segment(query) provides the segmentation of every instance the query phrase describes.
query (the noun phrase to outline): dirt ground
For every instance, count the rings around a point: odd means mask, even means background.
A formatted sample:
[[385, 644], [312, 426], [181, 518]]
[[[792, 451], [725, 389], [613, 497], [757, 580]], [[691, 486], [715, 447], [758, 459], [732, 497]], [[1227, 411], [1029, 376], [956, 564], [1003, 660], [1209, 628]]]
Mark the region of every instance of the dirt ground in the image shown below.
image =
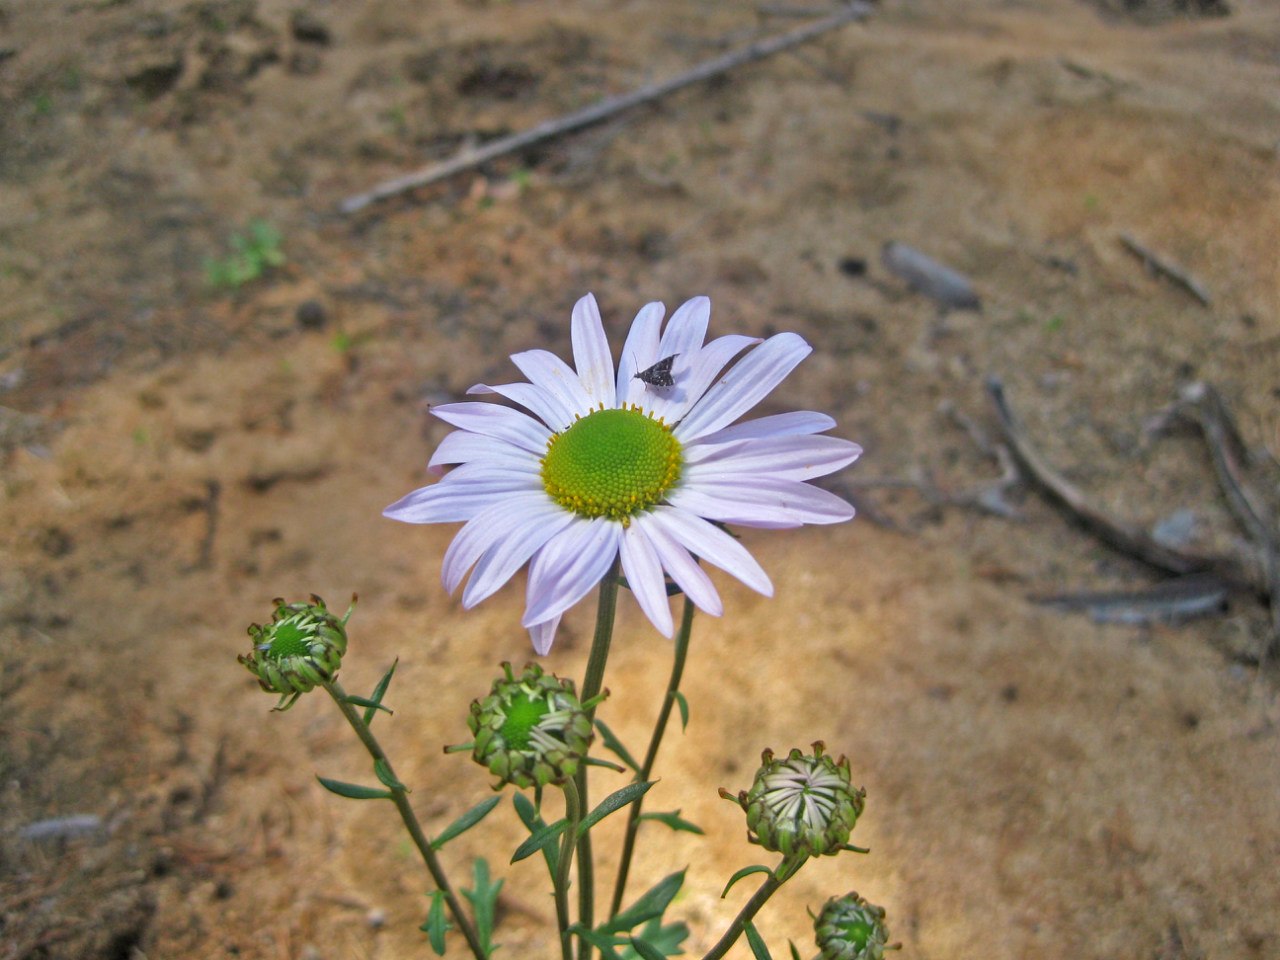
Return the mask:
[[[759, 919], [776, 956], [813, 953], [808, 909], [852, 888], [884, 907], [904, 958], [1266, 958], [1280, 953], [1280, 672], [1264, 652], [1269, 614], [1255, 596], [1234, 595], [1225, 614], [1179, 626], [1111, 627], [1029, 603], [1032, 593], [1145, 587], [1160, 575], [1098, 542], [1025, 485], [1010, 492], [1011, 518], [974, 510], [961, 496], [1001, 477], [955, 412], [995, 435], [983, 379], [997, 374], [1044, 455], [1110, 510], [1148, 527], [1188, 509], [1205, 544], [1239, 539], [1195, 434], [1148, 438], [1143, 424], [1193, 378], [1219, 387], [1258, 454], [1280, 454], [1280, 7], [1270, 0], [1198, 3], [1061, 0], [887, 0], [868, 22], [352, 217], [335, 212], [343, 197], [462, 149], [653, 81], [802, 21], [762, 7], [682, 0], [409, 4], [393, 0], [0, 0], [0, 958], [394, 958], [430, 955], [420, 932], [430, 886], [388, 807], [329, 796], [312, 774], [360, 781], [368, 765], [334, 709], [315, 694], [281, 716], [234, 659], [275, 596], [361, 597], [343, 682], [363, 692], [399, 657], [382, 736], [430, 831], [489, 794], [485, 772], [440, 747], [467, 739], [464, 716], [503, 660], [526, 660], [519, 581], [470, 613], [439, 586], [440, 559], [454, 529], [392, 524], [379, 510], [423, 481], [425, 459], [444, 431], [426, 410], [477, 383], [516, 379], [508, 354], [538, 345], [567, 354], [569, 308], [592, 290], [617, 338], [643, 302], [711, 295], [713, 334], [799, 331], [816, 352], [761, 408], [828, 410], [866, 455], [830, 485], [855, 497], [861, 516], [846, 526], [743, 536], [777, 586], [767, 600], [719, 576], [726, 616], [698, 619], [685, 687], [693, 715], [664, 751], [650, 810], [681, 808], [707, 836], [652, 834], [635, 868], [634, 890], [689, 864], [688, 892], [673, 906], [699, 956], [746, 898], [750, 880], [719, 901], [727, 876], [761, 857], [716, 787], [746, 788], [761, 752], [826, 740], [869, 793], [854, 840], [873, 850], [808, 865]], [[482, 852], [504, 877], [502, 957], [558, 957], [539, 863], [505, 864], [522, 833], [508, 804], [445, 852], [455, 872]], [[638, 750], [670, 669], [669, 649], [624, 595], [602, 716]], [[881, 265], [881, 245], [896, 239], [971, 276], [983, 308], [944, 314]], [[214, 284], [230, 243], [258, 220], [276, 229], [285, 263]], [[546, 667], [580, 679], [593, 620], [589, 603], [570, 614]], [[1206, 286], [1210, 305], [1151, 273], [1119, 242], [1128, 233]], [[80, 835], [32, 841], [22, 829], [72, 814], [96, 817]]]

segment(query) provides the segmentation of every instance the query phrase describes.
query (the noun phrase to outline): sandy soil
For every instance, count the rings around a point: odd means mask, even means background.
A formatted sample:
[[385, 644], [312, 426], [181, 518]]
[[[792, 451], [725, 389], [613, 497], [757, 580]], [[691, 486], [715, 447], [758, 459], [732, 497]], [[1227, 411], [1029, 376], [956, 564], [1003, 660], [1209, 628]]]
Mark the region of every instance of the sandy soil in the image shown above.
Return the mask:
[[[776, 583], [769, 601], [719, 577], [727, 615], [698, 621], [686, 686], [692, 722], [666, 749], [651, 810], [680, 807], [708, 836], [653, 840], [636, 866], [636, 888], [688, 863], [688, 893], [675, 907], [699, 956], [747, 893], [716, 899], [727, 876], [760, 857], [744, 843], [741, 815], [714, 791], [747, 787], [760, 752], [822, 740], [850, 757], [869, 804], [854, 838], [874, 852], [811, 864], [760, 919], [776, 955], [812, 944], [806, 909], [852, 887], [883, 906], [908, 958], [1259, 958], [1280, 956], [1280, 676], [1265, 650], [1268, 612], [1253, 596], [1233, 596], [1227, 614], [1178, 627], [1105, 627], [1028, 603], [1030, 592], [1147, 586], [1159, 575], [1098, 542], [1025, 488], [1009, 495], [1017, 516], [1001, 519], [954, 502], [1001, 473], [948, 410], [995, 429], [981, 384], [998, 374], [1045, 455], [1108, 508], [1147, 526], [1189, 509], [1206, 544], [1239, 538], [1193, 433], [1148, 440], [1142, 424], [1192, 378], [1219, 386], [1257, 453], [1280, 453], [1280, 14], [1271, 0], [1231, 0], [1228, 16], [1192, 15], [1221, 4], [1047, 0], [892, 0], [867, 23], [353, 218], [334, 213], [343, 196], [481, 141], [655, 80], [796, 21], [704, 2], [314, 2], [301, 19], [286, 0], [0, 1], [0, 551], [0, 958], [422, 957], [427, 884], [388, 808], [328, 796], [312, 773], [358, 780], [367, 766], [334, 710], [314, 696], [280, 716], [235, 660], [275, 595], [361, 596], [344, 683], [365, 690], [399, 656], [384, 737], [431, 830], [488, 794], [484, 772], [439, 746], [465, 739], [464, 712], [504, 659], [525, 660], [518, 583], [467, 614], [438, 585], [439, 562], [453, 530], [392, 525], [378, 511], [417, 484], [441, 428], [425, 411], [476, 382], [515, 378], [506, 355], [537, 345], [566, 353], [570, 305], [593, 290], [616, 337], [644, 301], [713, 297], [713, 333], [798, 330], [816, 352], [765, 406], [829, 410], [867, 455], [841, 479], [863, 514], [848, 526], [744, 536]], [[522, 832], [508, 806], [447, 851], [456, 870], [483, 851], [506, 877], [503, 956], [556, 957], [538, 863], [503, 864]], [[641, 741], [669, 669], [669, 650], [624, 597], [603, 717], [633, 745]], [[984, 309], [943, 315], [879, 264], [882, 243], [907, 242], [974, 278]], [[235, 289], [210, 287], [205, 268], [255, 218], [279, 229], [287, 263]], [[1211, 305], [1152, 275], [1118, 242], [1128, 232], [1207, 286]], [[547, 668], [580, 677], [592, 623], [585, 605], [570, 616]], [[33, 843], [21, 828], [76, 813], [101, 818], [87, 835]]]

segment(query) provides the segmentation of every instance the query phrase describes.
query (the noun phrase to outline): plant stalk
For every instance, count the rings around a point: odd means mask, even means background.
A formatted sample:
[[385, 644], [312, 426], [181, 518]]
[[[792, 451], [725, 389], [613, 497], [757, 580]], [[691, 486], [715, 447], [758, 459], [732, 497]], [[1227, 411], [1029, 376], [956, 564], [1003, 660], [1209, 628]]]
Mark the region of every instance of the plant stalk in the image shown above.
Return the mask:
[[[615, 557], [610, 569], [600, 583], [595, 633], [579, 696], [582, 703], [587, 703], [601, 692], [613, 631], [619, 582], [620, 557]], [[593, 929], [594, 905], [594, 883], [591, 839], [588, 831], [577, 841], [577, 851], [579, 898], [578, 922], [587, 930]], [[585, 763], [580, 766], [575, 780], [581, 810], [588, 810], [587, 767]], [[579, 939], [578, 960], [590, 960], [593, 946], [584, 938]], [[595, 705], [587, 708], [587, 718], [594, 722]]]
[[[637, 781], [648, 781], [652, 779], [652, 772], [682, 677], [688, 651], [695, 607], [686, 595], [683, 604], [681, 627], [676, 637], [673, 665], [665, 698], [653, 732], [641, 770], [636, 776]], [[610, 912], [610, 920], [620, 912], [639, 827], [643, 796], [629, 805], [627, 827]]]
[[572, 960], [571, 940], [568, 930], [570, 925], [568, 899], [570, 867], [576, 846], [578, 825], [581, 821], [583, 812], [574, 780], [567, 780], [564, 785], [564, 792], [568, 825], [563, 835], [556, 875], [553, 879], [556, 911], [561, 935], [562, 960]]
[[[470, 921], [462, 909], [442, 867], [407, 798], [407, 788], [401, 787], [388, 787], [393, 802], [437, 887], [443, 894], [454, 920], [477, 960], [486, 960], [486, 954]], [[369, 727], [346, 699], [347, 694], [336, 679], [323, 684], [375, 762], [381, 761], [394, 780], [398, 780], [385, 753]]]
[[786, 857], [768, 877], [735, 918], [720, 940], [704, 955], [703, 960], [720, 960], [729, 950], [743, 933], [746, 924], [751, 921], [768, 900], [799, 868], [807, 857], [803, 857], [796, 861]]

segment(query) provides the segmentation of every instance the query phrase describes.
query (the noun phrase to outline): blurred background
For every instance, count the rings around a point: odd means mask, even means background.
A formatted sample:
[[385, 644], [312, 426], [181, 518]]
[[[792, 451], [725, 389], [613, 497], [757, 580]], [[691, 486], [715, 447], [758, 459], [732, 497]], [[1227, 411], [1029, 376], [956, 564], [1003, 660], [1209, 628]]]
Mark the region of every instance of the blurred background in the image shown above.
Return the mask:
[[[360, 597], [343, 684], [363, 693], [400, 657], [381, 733], [430, 830], [489, 795], [485, 772], [440, 746], [466, 740], [465, 711], [506, 661], [525, 662], [521, 579], [468, 614], [439, 585], [439, 563], [454, 529], [391, 524], [380, 509], [417, 485], [444, 429], [427, 411], [477, 383], [519, 379], [507, 355], [537, 346], [568, 356], [570, 306], [593, 291], [615, 346], [644, 302], [712, 297], [712, 334], [799, 331], [815, 352], [758, 411], [826, 410], [866, 454], [826, 485], [856, 502], [860, 517], [841, 527], [743, 535], [777, 587], [768, 601], [719, 576], [726, 616], [698, 619], [686, 680], [691, 722], [665, 746], [650, 810], [682, 808], [708, 835], [654, 834], [633, 870], [635, 892], [688, 863], [686, 951], [700, 956], [748, 893], [718, 894], [733, 871], [756, 861], [738, 810], [715, 795], [748, 787], [760, 753], [824, 740], [869, 792], [854, 840], [873, 852], [808, 865], [758, 920], [776, 954], [813, 952], [809, 910], [852, 888], [884, 908], [909, 958], [1265, 958], [1280, 955], [1280, 699], [1266, 584], [1229, 582], [1208, 615], [1188, 620], [1148, 597], [1049, 607], [1029, 596], [1149, 590], [1168, 576], [1080, 526], [1016, 469], [985, 383], [999, 376], [1025, 439], [1095, 505], [1177, 551], [1222, 554], [1257, 548], [1233, 517], [1200, 432], [1151, 425], [1191, 382], [1212, 384], [1235, 419], [1257, 487], [1275, 503], [1280, 406], [1280, 8], [1268, 0], [885, 0], [864, 20], [607, 119], [344, 215], [341, 202], [388, 180], [822, 18], [831, 6], [677, 1], [0, 0], [0, 959], [424, 957], [429, 884], [389, 809], [326, 795], [312, 774], [360, 781], [368, 764], [332, 707], [313, 696], [282, 716], [235, 660], [277, 596]], [[511, 957], [558, 954], [538, 863], [505, 864], [523, 832], [507, 804], [449, 849], [455, 864], [482, 853], [506, 880], [499, 937]], [[602, 716], [634, 747], [643, 742], [670, 669], [670, 649], [624, 595]], [[569, 616], [545, 668], [580, 678], [593, 615], [587, 604]]]

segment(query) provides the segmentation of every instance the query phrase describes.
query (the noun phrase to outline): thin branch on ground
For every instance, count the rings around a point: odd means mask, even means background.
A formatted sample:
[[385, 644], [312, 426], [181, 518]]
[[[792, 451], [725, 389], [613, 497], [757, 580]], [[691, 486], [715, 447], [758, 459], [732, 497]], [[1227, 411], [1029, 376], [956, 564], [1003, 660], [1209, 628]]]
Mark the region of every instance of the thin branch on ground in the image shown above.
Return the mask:
[[1122, 245], [1131, 253], [1140, 259], [1148, 271], [1154, 275], [1162, 276], [1171, 281], [1190, 294], [1204, 306], [1211, 306], [1211, 296], [1205, 287], [1186, 271], [1162, 258], [1139, 242], [1131, 234], [1121, 234], [1119, 238]]
[[868, 18], [874, 8], [867, 2], [851, 2], [824, 19], [778, 36], [762, 40], [720, 57], [708, 61], [667, 80], [640, 88], [630, 93], [607, 99], [588, 107], [545, 122], [525, 131], [495, 141], [459, 156], [386, 181], [365, 192], [349, 197], [340, 204], [340, 213], [351, 214], [379, 201], [434, 183], [529, 146], [597, 123], [634, 107], [656, 100], [685, 87], [719, 75], [737, 67], [797, 46], [843, 25]]

